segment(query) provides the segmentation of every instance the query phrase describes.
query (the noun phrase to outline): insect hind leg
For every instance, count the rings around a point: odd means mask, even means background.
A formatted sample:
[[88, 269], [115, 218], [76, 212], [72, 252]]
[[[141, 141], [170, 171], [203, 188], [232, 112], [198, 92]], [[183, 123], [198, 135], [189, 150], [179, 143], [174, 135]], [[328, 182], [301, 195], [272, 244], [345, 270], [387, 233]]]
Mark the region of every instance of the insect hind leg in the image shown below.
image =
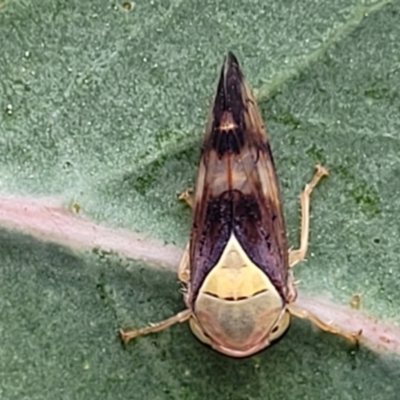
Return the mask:
[[322, 178], [329, 175], [329, 171], [322, 166], [318, 164], [316, 167], [316, 171], [310, 183], [307, 184], [300, 197], [301, 201], [301, 230], [300, 247], [294, 250], [290, 250], [289, 255], [289, 263], [290, 267], [292, 267], [301, 261], [305, 259], [308, 250], [309, 232], [310, 210], [310, 202], [311, 194], [313, 190]]
[[138, 337], [157, 332], [161, 331], [177, 323], [182, 323], [188, 320], [191, 316], [192, 312], [188, 309], [187, 309], [165, 320], [141, 329], [125, 331], [121, 329], [119, 332], [121, 339], [126, 345], [129, 341]]
[[357, 344], [361, 341], [362, 337], [362, 330], [352, 332], [339, 327], [332, 324], [333, 323], [323, 321], [317, 316], [311, 312], [300, 307], [293, 303], [288, 306], [288, 309], [291, 315], [301, 319], [307, 319], [316, 326], [323, 331], [341, 336], [345, 338], [351, 342]]

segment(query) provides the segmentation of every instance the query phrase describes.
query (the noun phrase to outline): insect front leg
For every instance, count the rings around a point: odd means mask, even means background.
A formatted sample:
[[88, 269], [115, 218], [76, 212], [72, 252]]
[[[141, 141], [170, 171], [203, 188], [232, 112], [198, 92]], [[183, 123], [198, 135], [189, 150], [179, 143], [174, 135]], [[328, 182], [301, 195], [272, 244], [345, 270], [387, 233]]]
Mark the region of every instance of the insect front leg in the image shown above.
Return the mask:
[[312, 179], [311, 182], [306, 185], [304, 190], [301, 195], [301, 232], [300, 245], [299, 249], [294, 250], [290, 250], [289, 255], [289, 264], [291, 268], [296, 264], [305, 259], [308, 250], [309, 232], [310, 208], [310, 200], [311, 194], [313, 190], [318, 183], [324, 176], [328, 176], [329, 172], [325, 168], [318, 164], [316, 167], [317, 170]]
[[192, 194], [192, 190], [190, 189], [186, 189], [186, 190], [179, 194], [178, 196], [178, 200], [180, 200], [186, 202], [193, 211], [194, 205], [194, 200]]
[[362, 334], [362, 329], [356, 332], [352, 332], [332, 325], [333, 323], [325, 322], [311, 312], [305, 309], [300, 307], [294, 303], [290, 303], [292, 304], [288, 304], [288, 309], [291, 315], [301, 319], [307, 319], [323, 331], [342, 336], [356, 344], [360, 341]]

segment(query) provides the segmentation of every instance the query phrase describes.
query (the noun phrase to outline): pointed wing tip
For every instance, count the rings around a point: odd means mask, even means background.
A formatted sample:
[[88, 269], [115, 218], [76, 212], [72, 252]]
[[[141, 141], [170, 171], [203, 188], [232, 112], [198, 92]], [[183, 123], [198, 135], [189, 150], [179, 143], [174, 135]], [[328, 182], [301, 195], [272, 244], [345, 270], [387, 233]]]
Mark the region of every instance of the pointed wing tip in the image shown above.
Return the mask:
[[229, 50], [225, 59], [225, 63], [227, 67], [228, 68], [234, 65], [239, 66], [239, 63], [237, 58], [234, 54], [234, 53], [230, 51]]
[[221, 70], [220, 81], [220, 85], [226, 82], [229, 78], [234, 76], [238, 78], [242, 77], [241, 69], [237, 58], [232, 51], [228, 51], [227, 55], [225, 56], [223, 65]]

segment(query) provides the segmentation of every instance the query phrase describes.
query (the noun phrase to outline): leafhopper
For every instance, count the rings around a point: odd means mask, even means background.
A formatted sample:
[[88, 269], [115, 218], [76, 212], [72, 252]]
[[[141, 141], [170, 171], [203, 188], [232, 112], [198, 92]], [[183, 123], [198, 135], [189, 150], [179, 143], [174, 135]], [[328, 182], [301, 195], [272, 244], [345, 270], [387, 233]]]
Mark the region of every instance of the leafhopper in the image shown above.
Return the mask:
[[136, 337], [163, 330], [171, 325], [189, 320], [191, 330], [202, 341], [217, 351], [232, 357], [245, 357], [256, 353], [267, 347], [285, 333], [289, 327], [292, 316], [309, 319], [323, 330], [339, 334], [355, 340], [355, 336], [339, 330], [324, 322], [296, 305], [296, 288], [293, 280], [291, 268], [305, 258], [308, 246], [310, 195], [320, 179], [328, 174], [326, 169], [318, 164], [314, 177], [301, 194], [301, 236], [299, 249], [289, 251], [279, 185], [269, 142], [257, 103], [234, 55], [230, 52], [224, 61], [213, 105], [209, 117], [200, 160], [194, 197], [185, 192], [180, 196], [193, 208], [193, 220], [190, 240], [179, 267], [178, 276], [185, 286], [184, 298], [187, 309], [166, 320], [142, 329], [120, 332], [122, 340], [126, 342]]

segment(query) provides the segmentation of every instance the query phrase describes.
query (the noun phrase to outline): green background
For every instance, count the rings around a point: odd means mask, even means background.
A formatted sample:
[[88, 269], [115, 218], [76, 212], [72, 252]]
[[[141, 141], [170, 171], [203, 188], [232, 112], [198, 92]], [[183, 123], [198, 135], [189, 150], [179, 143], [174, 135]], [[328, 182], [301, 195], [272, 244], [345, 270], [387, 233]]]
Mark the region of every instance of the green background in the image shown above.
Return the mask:
[[[399, 259], [400, 89], [400, 2], [337, 1], [208, 1], [196, 2], [139, 0], [127, 11], [119, 1], [12, 1], [0, 3], [0, 193], [59, 197], [66, 206], [78, 202], [84, 214], [105, 225], [125, 228], [184, 247], [189, 234], [191, 212], [176, 200], [176, 193], [194, 183], [202, 134], [224, 54], [230, 49], [239, 57], [248, 80], [257, 94], [270, 135], [282, 188], [290, 243], [297, 246], [299, 229], [298, 195], [319, 161], [332, 171], [313, 196], [311, 245], [308, 261], [295, 268], [303, 293], [323, 295], [340, 304], [348, 304], [353, 294], [361, 294], [363, 310], [392, 323], [400, 323]], [[218, 354], [199, 344], [184, 324], [122, 347], [116, 333], [119, 326], [139, 326], [168, 317], [184, 308], [175, 274], [101, 252], [78, 252], [1, 229], [0, 248], [0, 397], [6, 399], [318, 399], [395, 399], [400, 389], [400, 361], [394, 357], [377, 355], [363, 348], [356, 348], [340, 338], [317, 331], [304, 321], [294, 321], [292, 329], [279, 344], [247, 360], [233, 360]]]

